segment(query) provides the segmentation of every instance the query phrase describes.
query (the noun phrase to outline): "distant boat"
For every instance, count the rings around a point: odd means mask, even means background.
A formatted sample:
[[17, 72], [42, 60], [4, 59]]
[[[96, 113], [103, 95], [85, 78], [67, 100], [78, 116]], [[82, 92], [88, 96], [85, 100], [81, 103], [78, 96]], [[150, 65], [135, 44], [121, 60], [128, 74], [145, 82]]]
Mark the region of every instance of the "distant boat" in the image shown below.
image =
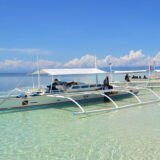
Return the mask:
[[[127, 70], [125, 71], [114, 71], [113, 74], [122, 74], [126, 75], [124, 76], [124, 81], [118, 82], [120, 81], [113, 81], [112, 83], [113, 85], [128, 86], [133, 86], [150, 87], [160, 87], [160, 76], [156, 73], [159, 73], [160, 71], [160, 70], [153, 70], [152, 74], [149, 70], [137, 70], [129, 71], [131, 70]], [[125, 77], [127, 74], [129, 78], [128, 80], [125, 80]], [[143, 73], [143, 77], [142, 75]]]

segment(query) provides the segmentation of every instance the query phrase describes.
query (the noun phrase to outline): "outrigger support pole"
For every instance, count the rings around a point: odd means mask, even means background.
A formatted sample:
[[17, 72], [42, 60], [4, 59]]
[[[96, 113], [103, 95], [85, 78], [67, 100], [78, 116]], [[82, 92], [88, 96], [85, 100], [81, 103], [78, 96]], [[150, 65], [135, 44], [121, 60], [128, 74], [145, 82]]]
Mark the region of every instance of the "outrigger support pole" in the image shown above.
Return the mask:
[[[64, 98], [68, 99], [72, 101], [74, 103], [80, 108], [82, 112], [80, 113], [87, 113], [87, 111], [85, 111], [81, 105], [76, 101], [72, 98], [71, 97], [59, 96], [54, 95], [56, 96], [50, 95], [46, 95], [50, 97]], [[96, 93], [97, 92], [92, 92], [92, 94], [98, 94], [102, 95], [107, 98], [114, 104], [115, 108], [118, 108], [118, 105], [112, 100], [113, 99], [108, 96], [109, 95], [105, 95], [105, 94], [100, 92]], [[74, 112], [73, 115], [76, 115], [76, 112]], [[87, 92], [86, 92], [86, 94], [91, 94]]]
[[160, 102], [160, 100], [153, 100], [155, 101], [151, 101], [139, 103], [126, 105], [116, 108], [107, 108], [98, 110], [94, 110], [83, 112], [85, 113], [81, 112], [74, 112], [74, 115], [78, 115], [82, 114], [86, 113], [84, 114], [92, 113], [101, 112], [108, 111], [112, 111], [126, 108], [133, 107], [141, 105], [144, 105], [154, 103]]
[[70, 97], [60, 96], [47, 95], [47, 96], [52, 97], [62, 98], [69, 99], [70, 100], [74, 103], [81, 109], [82, 113], [85, 113], [85, 111], [79, 103]]
[[[116, 110], [121, 109], [132, 107], [138, 106], [140, 105], [144, 105], [153, 103], [160, 102], [160, 96], [158, 96], [155, 92], [150, 89], [147, 88], [147, 89], [148, 90], [154, 94], [158, 99], [159, 100], [155, 100], [144, 102], [143, 102], [137, 97], [139, 96], [137, 96], [132, 92], [128, 90], [121, 90], [122, 91], [128, 92], [129, 93], [133, 95], [138, 101], [138, 103], [126, 105], [118, 107], [118, 105], [108, 96], [100, 92], [101, 93], [97, 92], [99, 93], [92, 92], [92, 94], [100, 94], [108, 98], [116, 107], [112, 108], [108, 108], [96, 110], [87, 111], [83, 112], [74, 112], [73, 115], [85, 114], [92, 113], [107, 111], [112, 111]], [[146, 88], [138, 88], [141, 89], [146, 89]], [[115, 90], [110, 90], [113, 91], [117, 91]], [[120, 91], [120, 90], [116, 90], [119, 91]]]
[[[98, 112], [109, 111], [113, 110], [120, 109], [133, 106], [136, 106], [143, 103], [141, 101], [133, 92], [126, 90], [122, 90], [129, 93], [133, 95], [134, 97], [135, 95], [135, 97], [138, 101], [138, 103], [130, 105], [128, 105], [120, 107], [116, 104], [114, 100], [107, 95], [106, 95], [103, 93], [99, 91], [97, 92], [92, 92], [92, 94], [98, 94], [102, 95], [107, 98], [114, 104], [115, 108], [109, 108], [97, 110], [88, 111], [82, 112], [74, 112], [73, 115], [77, 115], [85, 113], [93, 113]], [[114, 90], [108, 90], [108, 92], [112, 91], [116, 91]], [[90, 94], [88, 93], [86, 92], [86, 94]]]
[[135, 88], [140, 90], [141, 89], [147, 90], [154, 94], [159, 100], [160, 98], [160, 96], [155, 92], [151, 89], [149, 88]]
[[[135, 97], [139, 103], [143, 103], [142, 102], [137, 95], [132, 92], [128, 90], [115, 90], [116, 91], [123, 91], [129, 93]], [[114, 91], [114, 90], [113, 90], [113, 91]]]
[[103, 94], [105, 93], [97, 92], [99, 93], [94, 92], [91, 94], [98, 94], [102, 95], [107, 98], [114, 104], [115, 108], [118, 108], [118, 106], [114, 101], [114, 100], [107, 95]]
[[106, 95], [100, 91], [94, 92], [85, 92], [84, 96], [86, 94], [99, 94], [107, 98], [113, 103], [115, 107], [113, 108], [109, 108], [101, 109], [97, 110], [85, 111], [83, 108], [77, 101], [70, 97], [61, 96], [57, 95], [53, 96], [55, 95], [46, 95], [50, 97], [65, 98], [70, 100], [74, 103], [80, 108], [81, 112], [74, 112], [73, 115], [85, 114], [92, 113], [107, 111], [112, 111], [116, 110], [121, 109], [132, 107], [138, 106], [140, 105], [144, 105], [153, 103], [160, 102], [160, 96], [152, 90], [148, 88], [135, 88], [139, 90], [142, 89], [144, 89], [145, 91], [145, 89], [151, 92], [158, 98], [157, 100], [153, 100], [145, 102], [143, 102], [139, 99], [137, 95], [132, 92], [128, 90], [109, 90], [104, 92], [117, 91], [124, 91], [129, 93], [133, 95], [137, 99], [138, 103], [121, 106], [118, 106], [112, 98], [111, 98], [107, 95]]

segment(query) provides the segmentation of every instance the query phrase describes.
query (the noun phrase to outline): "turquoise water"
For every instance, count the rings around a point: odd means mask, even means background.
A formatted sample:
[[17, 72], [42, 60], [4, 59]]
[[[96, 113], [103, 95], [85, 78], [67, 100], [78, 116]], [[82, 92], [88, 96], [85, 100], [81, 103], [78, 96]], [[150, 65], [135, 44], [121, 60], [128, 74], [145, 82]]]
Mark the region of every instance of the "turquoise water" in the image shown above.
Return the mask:
[[[66, 106], [59, 108], [42, 109], [38, 110], [16, 112], [0, 113], [0, 159], [5, 160], [51, 160], [49, 159], [58, 160], [120, 160], [118, 159], [127, 160], [158, 160], [160, 156], [159, 147], [160, 149], [160, 104], [156, 103], [155, 104], [136, 107], [110, 112], [98, 113], [86, 115], [74, 116], [71, 114], [75, 111], [79, 111], [77, 107], [73, 106]], [[14, 88], [17, 83], [22, 77], [13, 76], [9, 78], [5, 76], [1, 80], [1, 85], [7, 86], [8, 83], [8, 90], [10, 90], [11, 82]], [[107, 103], [99, 103], [89, 104], [87, 103], [83, 105], [86, 110], [99, 109], [111, 106], [113, 104]], [[156, 98], [147, 92], [144, 91], [139, 94], [140, 99], [148, 100]], [[123, 105], [127, 103], [132, 103], [136, 102], [135, 98], [131, 98], [116, 102], [120, 105]], [[2, 86], [1, 87], [1, 93], [8, 93], [7, 88], [2, 89]], [[26, 82], [25, 86], [31, 85], [31, 82]], [[158, 89], [155, 91], [160, 94]], [[31, 80], [30, 76], [27, 80]], [[45, 76], [45, 83], [47, 79]]]

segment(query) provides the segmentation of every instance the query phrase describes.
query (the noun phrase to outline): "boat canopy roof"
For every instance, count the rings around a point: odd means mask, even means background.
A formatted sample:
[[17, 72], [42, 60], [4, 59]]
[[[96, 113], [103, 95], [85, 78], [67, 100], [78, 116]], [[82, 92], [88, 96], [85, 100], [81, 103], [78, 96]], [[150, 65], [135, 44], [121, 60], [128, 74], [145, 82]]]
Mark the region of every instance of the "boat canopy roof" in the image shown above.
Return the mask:
[[127, 74], [132, 73], [141, 73], [148, 72], [148, 70], [134, 70], [130, 71], [114, 71], [115, 74], [126, 74], [129, 73]]
[[94, 74], [104, 74], [108, 72], [106, 72], [96, 68], [82, 68], [80, 69], [40, 69], [40, 71], [39, 71], [34, 72], [32, 73], [33, 75], [38, 74], [40, 73], [39, 72], [41, 73], [40, 74], [47, 74], [52, 76], [55, 75], [79, 75]]

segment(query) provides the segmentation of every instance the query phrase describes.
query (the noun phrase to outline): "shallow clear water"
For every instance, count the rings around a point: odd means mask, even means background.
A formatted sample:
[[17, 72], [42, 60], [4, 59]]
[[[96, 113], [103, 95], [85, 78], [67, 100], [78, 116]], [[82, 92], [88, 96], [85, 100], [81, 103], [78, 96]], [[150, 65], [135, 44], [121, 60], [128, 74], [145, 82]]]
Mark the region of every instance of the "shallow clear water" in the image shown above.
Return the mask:
[[[136, 107], [116, 111], [76, 116], [71, 115], [74, 111], [78, 111], [78, 108], [74, 106], [66, 106], [59, 108], [41, 109], [37, 110], [5, 113], [0, 113], [0, 159], [15, 160], [48, 160], [52, 159], [57, 160], [108, 160], [116, 160], [120, 159], [125, 160], [138, 160], [136, 159], [145, 160], [158, 160], [160, 156], [159, 147], [160, 149], [160, 104], [156, 103], [155, 104]], [[88, 104], [88, 103], [83, 105], [86, 110], [88, 110], [108, 107], [113, 104], [107, 103], [102, 103]], [[1, 85], [6, 86], [10, 83], [16, 82], [23, 77], [10, 77], [8, 82], [8, 77], [4, 77], [1, 81]], [[148, 92], [144, 91], [139, 94], [140, 99], [147, 100], [155, 98]], [[135, 98], [130, 98], [119, 101], [116, 102], [120, 105], [136, 102]], [[5, 89], [1, 89], [1, 91], [8, 93], [6, 87]], [[28, 81], [25, 86], [31, 85]], [[155, 91], [160, 94], [158, 89]], [[8, 87], [8, 91], [12, 88]]]

